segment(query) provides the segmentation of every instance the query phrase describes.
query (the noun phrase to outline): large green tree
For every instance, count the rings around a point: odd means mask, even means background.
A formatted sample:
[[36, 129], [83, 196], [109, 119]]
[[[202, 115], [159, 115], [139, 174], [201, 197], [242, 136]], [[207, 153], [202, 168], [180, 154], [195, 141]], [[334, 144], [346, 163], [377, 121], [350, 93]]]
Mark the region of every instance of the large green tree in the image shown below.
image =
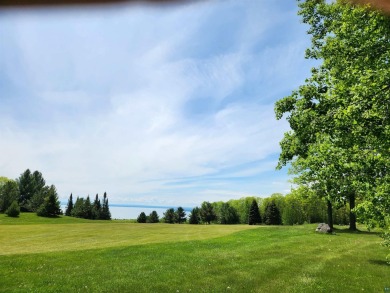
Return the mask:
[[169, 223], [174, 224], [176, 221], [176, 217], [175, 210], [173, 208], [169, 208], [169, 210], [168, 208], [164, 214], [164, 221], [165, 223]]
[[18, 179], [16, 179], [19, 186], [20, 195], [19, 199], [19, 203], [22, 211], [29, 211], [27, 212], [36, 211], [43, 204], [44, 200], [48, 193], [50, 187], [45, 185], [46, 183], [41, 172], [35, 170], [32, 174], [29, 168], [22, 173]]
[[141, 212], [139, 216], [137, 218], [137, 222], [140, 223], [146, 223], [147, 221], [147, 217], [145, 213], [143, 212]]
[[[301, 170], [312, 170], [313, 181], [330, 200], [339, 201], [348, 200], [351, 209], [350, 228], [356, 229], [354, 209], [357, 196], [364, 202], [371, 202], [378, 198], [378, 190], [389, 185], [388, 170], [382, 167], [389, 162], [390, 138], [390, 118], [389, 114], [390, 92], [390, 18], [366, 7], [359, 7], [342, 0], [330, 2], [321, 0], [300, 1], [300, 15], [309, 28], [308, 32], [311, 36], [312, 44], [306, 53], [306, 57], [320, 61], [318, 67], [312, 69], [312, 74], [300, 88], [291, 95], [277, 102], [275, 109], [278, 120], [286, 113], [292, 131], [286, 133], [281, 143], [282, 150], [279, 160], [279, 167], [298, 159]], [[333, 177], [338, 176], [339, 184], [334, 180], [314, 174], [320, 169], [311, 156], [320, 150], [330, 146], [337, 154], [322, 158], [329, 175], [332, 168], [339, 167]], [[363, 215], [369, 215], [370, 206], [366, 204], [361, 210]], [[333, 160], [338, 153], [341, 160]]]
[[189, 224], [199, 224], [200, 222], [200, 211], [199, 207], [194, 207], [191, 212], [190, 216], [189, 217]]
[[261, 224], [262, 221], [258, 205], [256, 200], [254, 198], [253, 200], [249, 210], [248, 224], [251, 225]]
[[278, 207], [274, 199], [270, 201], [268, 201], [265, 208], [264, 217], [264, 223], [268, 225], [278, 225], [282, 224], [281, 217], [280, 209]]
[[213, 221], [217, 219], [217, 217], [214, 209], [212, 204], [210, 202], [206, 202], [206, 201], [202, 203], [200, 209], [200, 217], [203, 223], [205, 223], [209, 224]]
[[182, 207], [178, 207], [176, 211], [175, 210], [175, 214], [176, 222], [180, 224], [186, 221], [186, 214], [183, 208]]
[[18, 201], [19, 197], [19, 190], [18, 185], [15, 181], [11, 180], [6, 181], [0, 185], [0, 212], [5, 212], [9, 207], [11, 205], [13, 201]]
[[62, 214], [62, 212], [60, 208], [60, 201], [59, 201], [56, 189], [54, 185], [51, 185], [48, 191], [48, 194], [46, 198], [45, 196], [44, 202], [40, 207], [37, 212], [38, 217], [39, 216], [46, 217], [55, 217]]
[[152, 211], [147, 218], [147, 222], [150, 223], [159, 223], [159, 217], [156, 211]]
[[239, 216], [236, 209], [228, 203], [223, 203], [221, 206], [219, 213], [219, 217], [218, 217], [220, 224], [238, 224], [240, 221]]

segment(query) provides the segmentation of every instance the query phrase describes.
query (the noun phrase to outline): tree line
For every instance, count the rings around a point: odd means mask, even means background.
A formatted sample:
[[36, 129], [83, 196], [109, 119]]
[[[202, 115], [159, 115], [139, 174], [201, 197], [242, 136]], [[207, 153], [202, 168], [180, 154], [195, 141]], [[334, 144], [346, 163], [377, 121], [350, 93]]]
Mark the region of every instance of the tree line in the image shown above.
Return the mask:
[[77, 197], [75, 203], [73, 203], [73, 195], [71, 194], [69, 198], [65, 212], [66, 217], [67, 216], [96, 220], [111, 220], [111, 214], [109, 209], [108, 198], [106, 192], [104, 192], [102, 203], [99, 198], [98, 194], [96, 194], [94, 202], [92, 203], [89, 196], [85, 199], [81, 197]]
[[[10, 216], [17, 217], [22, 212], [35, 212], [38, 216], [49, 217], [55, 217], [63, 214], [55, 185], [46, 185], [46, 182], [41, 172], [37, 171], [31, 172], [28, 168], [15, 180], [9, 179], [5, 177], [0, 177], [0, 213], [5, 213]], [[102, 204], [96, 194], [95, 202], [91, 203], [89, 196], [85, 200], [78, 197], [74, 205], [71, 193], [65, 215], [90, 219], [99, 219], [106, 220], [111, 219], [107, 195], [105, 192]]]
[[18, 216], [20, 212], [36, 212], [39, 216], [50, 217], [54, 217], [60, 215], [62, 212], [60, 208], [60, 204], [55, 186], [53, 185], [47, 186], [41, 172], [37, 171], [31, 172], [28, 168], [16, 180], [12, 180], [5, 177], [0, 177], [0, 212], [6, 213], [10, 216]]
[[[182, 207], [167, 209], [162, 218], [160, 220], [156, 211], [154, 211], [148, 216], [142, 211], [137, 219], [137, 223], [164, 223], [215, 224], [246, 224], [253, 225], [257, 224], [274, 225], [290, 225], [325, 222], [327, 218], [327, 208], [326, 201], [318, 197], [311, 189], [304, 187], [300, 187], [285, 196], [277, 193], [265, 198], [257, 197], [246, 197], [235, 200], [230, 200], [226, 202], [204, 202], [198, 207], [193, 208], [188, 217], [186, 217], [186, 213]], [[333, 209], [333, 217], [338, 224], [345, 225], [349, 224], [349, 220], [348, 216], [349, 212], [348, 205], [341, 205]]]

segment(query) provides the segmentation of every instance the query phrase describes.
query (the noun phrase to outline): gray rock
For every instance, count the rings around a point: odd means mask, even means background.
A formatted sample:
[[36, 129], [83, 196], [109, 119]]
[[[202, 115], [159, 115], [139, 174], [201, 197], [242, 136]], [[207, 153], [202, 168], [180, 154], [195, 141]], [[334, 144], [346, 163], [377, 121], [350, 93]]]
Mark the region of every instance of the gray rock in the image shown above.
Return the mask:
[[324, 223], [320, 223], [316, 229], [316, 232], [323, 233], [332, 233], [332, 229], [330, 228], [328, 224]]

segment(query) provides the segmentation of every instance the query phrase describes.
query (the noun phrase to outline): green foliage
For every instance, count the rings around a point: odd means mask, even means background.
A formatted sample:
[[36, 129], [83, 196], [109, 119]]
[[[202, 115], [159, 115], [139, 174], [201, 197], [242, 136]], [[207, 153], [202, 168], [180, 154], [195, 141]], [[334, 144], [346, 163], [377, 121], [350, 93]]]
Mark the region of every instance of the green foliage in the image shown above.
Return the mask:
[[237, 224], [240, 222], [238, 214], [235, 208], [229, 205], [231, 204], [227, 203], [223, 203], [220, 209], [218, 218], [221, 225], [222, 224]]
[[6, 183], [7, 181], [12, 180], [8, 178], [3, 176], [0, 176], [0, 187]]
[[260, 202], [263, 200], [261, 198], [249, 197], [244, 197], [237, 200], [229, 200], [228, 202], [231, 206], [235, 208], [239, 216], [240, 222], [242, 224], [248, 224], [250, 206], [251, 206], [253, 200]]
[[[388, 188], [390, 181], [390, 176], [387, 168], [390, 156], [390, 118], [389, 114], [390, 90], [390, 18], [366, 7], [357, 6], [345, 1], [306, 0], [300, 2], [300, 13], [304, 23], [308, 24], [312, 43], [310, 48], [306, 51], [306, 57], [322, 61], [320, 65], [312, 69], [312, 76], [301, 86], [289, 96], [277, 102], [275, 106], [276, 117], [280, 120], [285, 113], [292, 131], [286, 133], [281, 143], [282, 151], [279, 158], [279, 168], [292, 161], [293, 173], [298, 175], [298, 183], [312, 187], [319, 196], [323, 197], [335, 204], [349, 202], [350, 208], [349, 220], [351, 229], [356, 229], [355, 201], [360, 199], [361, 203], [357, 209], [362, 220], [368, 224], [383, 221], [383, 215], [388, 214], [390, 204], [388, 196], [382, 197], [381, 190]], [[374, 206], [379, 213], [372, 211]]]
[[305, 221], [305, 215], [303, 206], [302, 201], [298, 197], [293, 194], [290, 194], [285, 197], [284, 206], [282, 217], [282, 221], [284, 225], [286, 225], [303, 224]]
[[165, 223], [169, 223], [172, 224], [176, 222], [176, 216], [175, 212], [173, 208], [169, 208], [169, 210], [168, 208], [164, 214], [164, 221]]
[[5, 213], [10, 217], [18, 217], [20, 213], [20, 208], [16, 200], [14, 200], [8, 208]]
[[73, 208], [71, 212], [71, 216], [79, 218], [85, 218], [83, 206], [84, 206], [84, 199], [82, 198], [77, 197], [76, 201]]
[[85, 201], [84, 200], [83, 210], [84, 218], [88, 219], [92, 219], [93, 218], [92, 215], [92, 206], [89, 195], [88, 195]]
[[152, 211], [147, 218], [147, 222], [150, 223], [159, 223], [159, 217], [156, 211]]
[[249, 210], [248, 224], [250, 225], [261, 224], [262, 221], [258, 205], [256, 200], [254, 199], [252, 202], [252, 203]]
[[28, 209], [29, 211], [33, 211], [36, 212], [44, 202], [44, 200], [49, 194], [49, 189], [51, 189], [47, 186], [44, 186], [44, 187], [34, 193], [30, 200], [28, 200], [28, 202], [24, 207]]
[[55, 217], [62, 214], [62, 212], [60, 208], [60, 201], [58, 200], [58, 196], [54, 185], [51, 185], [48, 191], [48, 193], [47, 198], [46, 196], [42, 205], [41, 205], [37, 211], [37, 215], [39, 216], [46, 217]]
[[73, 199], [72, 192], [71, 194], [68, 201], [67, 207], [65, 213], [66, 216], [71, 216], [72, 214], [73, 207], [74, 207], [73, 203]]
[[[76, 201], [70, 213], [70, 216], [87, 219], [100, 220], [111, 220], [111, 214], [109, 210], [108, 198], [106, 193], [104, 193], [103, 204], [101, 206], [100, 200], [97, 193], [95, 199], [92, 204], [88, 195], [86, 199], [77, 197]], [[72, 193], [69, 200], [71, 202]], [[68, 204], [69, 207], [69, 201]]]
[[176, 211], [175, 212], [175, 216], [177, 223], [179, 223], [180, 224], [185, 222], [186, 220], [186, 214], [183, 208], [182, 207], [178, 207]]
[[16, 180], [19, 186], [20, 196], [19, 201], [22, 211], [36, 211], [43, 203], [45, 198], [48, 194], [49, 187], [45, 187], [45, 181], [40, 171], [34, 171], [33, 173], [28, 169], [23, 172], [17, 180]]
[[196, 207], [192, 209], [189, 219], [189, 224], [199, 224], [200, 222], [200, 209], [197, 207]]
[[266, 203], [266, 205], [264, 215], [264, 223], [268, 225], [280, 225], [281, 223], [281, 218], [280, 211], [274, 199], [272, 199]]
[[206, 201], [201, 204], [200, 213], [201, 222], [209, 224], [213, 221], [217, 219], [217, 217], [212, 204], [210, 202], [206, 202]]
[[[15, 181], [11, 180], [4, 180], [0, 185], [0, 212], [4, 212], [9, 208], [13, 201], [18, 201], [19, 197], [19, 190], [18, 185]], [[4, 178], [6, 177], [1, 177]]]
[[146, 223], [147, 221], [147, 217], [145, 213], [143, 212], [141, 212], [137, 219], [137, 222], [140, 223]]

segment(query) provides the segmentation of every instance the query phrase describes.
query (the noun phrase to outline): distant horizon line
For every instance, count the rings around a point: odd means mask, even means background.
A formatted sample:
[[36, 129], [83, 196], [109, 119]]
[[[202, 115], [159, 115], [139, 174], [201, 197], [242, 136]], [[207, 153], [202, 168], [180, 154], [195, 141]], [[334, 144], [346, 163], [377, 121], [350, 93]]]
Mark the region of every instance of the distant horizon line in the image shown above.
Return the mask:
[[[179, 206], [167, 205], [155, 205], [137, 204], [123, 204], [113, 203], [109, 203], [109, 206], [112, 207], [127, 207], [132, 208], [130, 207], [139, 208], [158, 208], [165, 209], [181, 207]], [[185, 210], [190, 211], [195, 207], [190, 207], [180, 206], [184, 209]], [[61, 202], [61, 205], [67, 206], [67, 202]]]

